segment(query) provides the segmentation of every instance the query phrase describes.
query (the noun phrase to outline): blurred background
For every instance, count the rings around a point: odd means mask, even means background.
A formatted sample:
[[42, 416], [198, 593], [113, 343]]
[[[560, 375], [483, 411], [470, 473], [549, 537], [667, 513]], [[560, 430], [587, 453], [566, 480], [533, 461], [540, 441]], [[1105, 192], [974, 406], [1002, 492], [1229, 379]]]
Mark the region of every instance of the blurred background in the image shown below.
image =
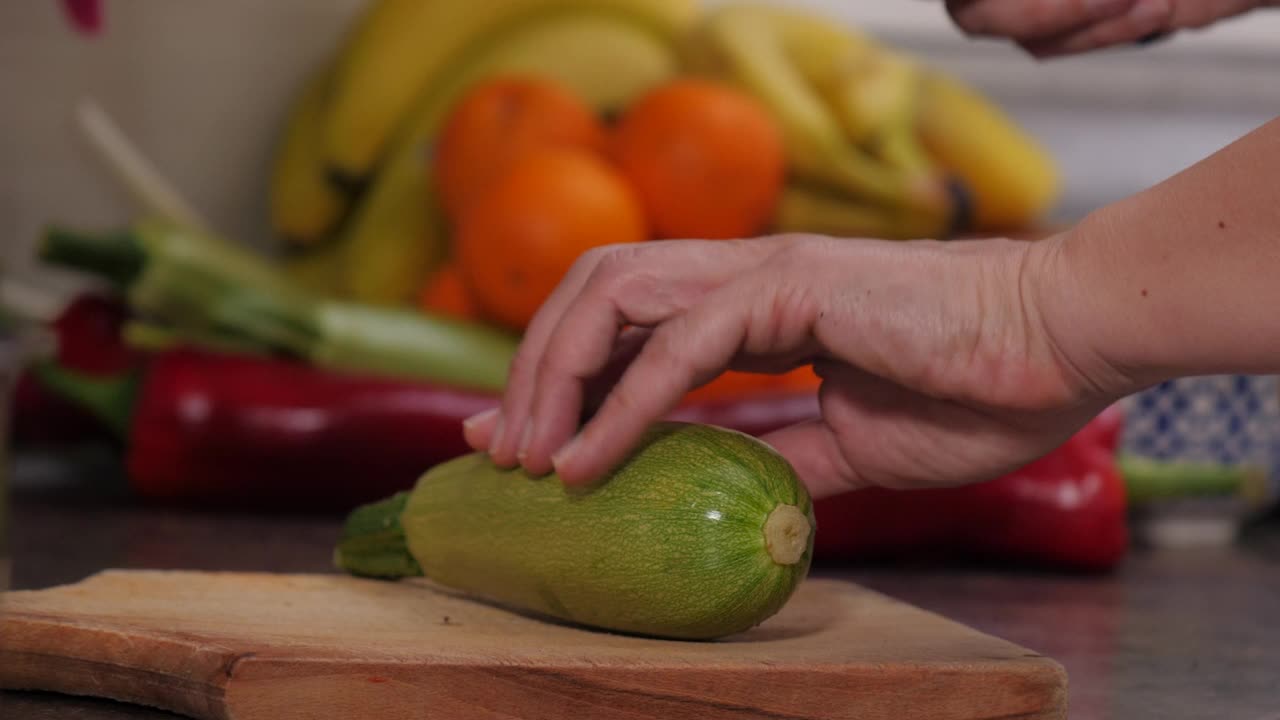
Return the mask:
[[[309, 155], [297, 123], [308, 84], [327, 63], [353, 56], [348, 34], [377, 5], [359, 0], [191, 3], [132, 0], [105, 4], [99, 29], [77, 32], [59, 2], [11, 2], [0, 5], [0, 85], [7, 100], [0, 136], [0, 262], [6, 283], [0, 288], [13, 328], [41, 326], [46, 340], [61, 341], [63, 366], [74, 348], [114, 346], [116, 360], [82, 359], [77, 370], [101, 378], [133, 364], [138, 353], [194, 347], [286, 361], [297, 392], [249, 393], [253, 401], [302, 428], [288, 448], [274, 448], [239, 425], [245, 455], [184, 490], [149, 478], [131, 420], [92, 401], [80, 418], [48, 399], [57, 380], [25, 378], [27, 402], [29, 434], [15, 445], [18, 487], [53, 482], [69, 454], [53, 438], [73, 426], [76, 446], [93, 445], [91, 426], [129, 491], [143, 498], [200, 504], [223, 500], [217, 487], [239, 462], [289, 475], [304, 454], [316, 465], [338, 462], [331, 455], [400, 454], [390, 481], [333, 490], [329, 510], [411, 480], [415, 468], [458, 451], [459, 419], [492, 401], [500, 371], [466, 366], [482, 356], [499, 369], [538, 293], [490, 287], [470, 298], [442, 268], [460, 256], [466, 286], [501, 283], [498, 260], [467, 260], [455, 245], [462, 222], [423, 189], [441, 125], [458, 108], [456, 92], [471, 87], [464, 61], [444, 62], [432, 82], [444, 89], [433, 131], [412, 135], [411, 91], [393, 120], [403, 161], [376, 160], [377, 171], [344, 172]], [[920, 171], [901, 207], [787, 150], [793, 182], [772, 216], [746, 230], [793, 229], [887, 237], [1008, 232], [1036, 236], [1073, 222], [1094, 208], [1157, 183], [1273, 117], [1280, 100], [1274, 69], [1280, 60], [1280, 13], [1258, 13], [1152, 44], [1039, 63], [1004, 41], [968, 39], [955, 30], [938, 1], [777, 0], [773, 8], [874, 41], [917, 71], [948, 76], [975, 95], [914, 107], [914, 123], [896, 142], [877, 139], [875, 121], [830, 110], [855, 153], [899, 142], [901, 165]], [[1277, 392], [1272, 378], [1217, 378], [1165, 386], [1125, 404], [1119, 445], [1132, 501], [1186, 492], [1217, 497], [1208, 515], [1229, 521], [1163, 538], [1169, 542], [1229, 542], [1241, 520], [1269, 506], [1277, 446]], [[333, 351], [262, 326], [263, 305], [231, 318], [225, 308], [186, 307], [177, 283], [126, 297], [102, 273], [82, 272], [84, 244], [68, 243], [62, 263], [39, 257], [38, 244], [48, 223], [97, 232], [124, 228], [155, 213], [195, 223], [317, 295], [364, 308], [409, 310], [415, 322], [403, 326], [380, 316], [368, 325], [394, 328]], [[657, 55], [587, 46], [560, 66], [544, 44], [495, 64], [512, 70], [578, 67], [566, 83], [607, 118], [625, 116], [641, 93], [689, 69], [749, 90], [752, 78], [735, 74], [731, 45], [679, 11], [654, 11], [676, 30], [675, 46], [712, 60], [683, 67], [676, 50]], [[356, 430], [322, 418], [307, 383], [323, 387], [334, 369], [366, 374], [370, 382], [417, 381], [458, 393], [447, 411], [434, 411], [448, 438], [415, 455], [370, 422]], [[781, 385], [731, 377], [689, 400], [689, 417], [721, 418], [697, 403], [782, 402], [781, 408], [737, 410], [755, 430], [812, 413], [813, 377], [802, 374]], [[581, 250], [579, 237], [526, 261], [549, 280]], [[475, 327], [436, 337], [419, 322], [431, 315], [457, 315]], [[815, 90], [850, 99], [903, 67], [887, 61], [884, 76]], [[491, 251], [505, 242], [533, 242], [516, 228], [476, 229]], [[229, 504], [267, 508], [286, 491], [261, 490]], [[421, 47], [451, 42], [449, 27], [422, 27]], [[396, 73], [365, 70], [362, 82], [375, 94]], [[382, 176], [404, 171], [411, 189], [385, 192]], [[967, 194], [949, 196], [938, 179], [962, 179]], [[190, 391], [216, 406], [223, 387]], [[345, 243], [361, 248], [336, 259], [324, 250]], [[731, 3], [709, 0], [699, 10], [708, 18]], [[224, 436], [199, 452], [234, 452]], [[645, 161], [623, 173], [643, 186]], [[596, 74], [580, 72], [593, 52], [602, 59]], [[768, 107], [781, 128], [787, 129], [786, 111]], [[70, 308], [85, 289], [97, 298]], [[671, 228], [667, 217], [650, 218], [652, 227]], [[172, 410], [193, 425], [203, 416]]]
[[[6, 267], [28, 267], [30, 247], [39, 228], [54, 215], [69, 222], [108, 223], [127, 220], [131, 206], [75, 135], [73, 109], [84, 96], [96, 98], [219, 228], [245, 241], [265, 243], [268, 235], [267, 182], [271, 152], [296, 89], [316, 64], [333, 52], [346, 26], [365, 4], [360, 0], [284, 0], [267, 4], [239, 1], [178, 5], [160, 0], [135, 0], [111, 5], [104, 35], [90, 39], [69, 31], [57, 2], [12, 2], [0, 8], [5, 33], [0, 83], [12, 101], [0, 140], [0, 161], [8, 170], [0, 187], [0, 218]], [[778, 6], [811, 9], [874, 34], [886, 42], [959, 75], [992, 96], [1053, 153], [1065, 176], [1064, 193], [1050, 217], [1067, 222], [1103, 203], [1141, 189], [1181, 169], [1273, 116], [1280, 101], [1280, 86], [1274, 80], [1280, 17], [1260, 12], [1150, 46], [1039, 63], [1002, 41], [972, 41], [957, 33], [938, 1], [920, 0], [851, 3], [838, 0], [779, 0]]]

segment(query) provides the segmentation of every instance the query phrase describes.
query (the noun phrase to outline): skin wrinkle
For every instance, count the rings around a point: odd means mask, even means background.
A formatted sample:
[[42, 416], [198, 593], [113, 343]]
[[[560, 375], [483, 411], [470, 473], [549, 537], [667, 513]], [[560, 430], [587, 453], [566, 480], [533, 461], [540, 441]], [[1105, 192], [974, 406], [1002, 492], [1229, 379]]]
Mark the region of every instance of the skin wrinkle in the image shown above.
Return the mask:
[[[619, 325], [627, 323], [643, 326], [652, 326], [658, 317], [670, 316], [680, 308], [687, 307], [695, 293], [683, 283], [665, 284], [651, 273], [643, 273], [635, 276], [625, 277], [617, 281], [615, 290], [608, 294], [613, 300], [614, 305], [619, 308]], [[643, 315], [639, 310], [640, 306], [633, 303], [627, 306], [627, 299], [642, 298], [653, 308], [648, 314]]]
[[[956, 338], [956, 343], [962, 343], [967, 339], [967, 347], [963, 348], [967, 361], [966, 365], [960, 367], [959, 371], [963, 373], [966, 367], [972, 372], [976, 370], [980, 376], [987, 373], [983, 372], [985, 365], [989, 365], [984, 341], [991, 330], [991, 320], [997, 306], [987, 302], [986, 282], [978, 282], [971, 286], [975, 310], [976, 326], [968, 333], [959, 333]], [[984, 263], [979, 265], [979, 275], [990, 276], [989, 270]], [[1001, 386], [998, 370], [992, 380], [992, 385]], [[947, 358], [948, 377], [952, 374], [953, 359]], [[1004, 318], [996, 318], [996, 330]], [[973, 380], [961, 381], [964, 386], [969, 385]], [[964, 387], [961, 392], [968, 395], [968, 388]], [[949, 381], [942, 381], [948, 385]]]
[[[1032, 278], [1062, 278], [1069, 282], [1074, 282], [1066, 273], [1068, 264], [1063, 259], [1063, 253], [1069, 251], [1069, 246], [1059, 240], [1042, 240], [1040, 245], [1028, 247], [1019, 264], [1018, 286], [1019, 302], [1023, 308], [1023, 321], [1028, 328], [1036, 324], [1044, 329], [1044, 338], [1050, 355], [1057, 365], [1065, 387], [1074, 387], [1078, 389], [1072, 401], [1079, 402], [1086, 396], [1112, 397], [1120, 394], [1113, 388], [1133, 386], [1132, 379], [1125, 376], [1118, 368], [1112, 367], [1087, 346], [1081, 349], [1087, 355], [1093, 355], [1092, 362], [1077, 360], [1066, 348], [1061, 339], [1063, 335], [1061, 328], [1057, 328], [1050, 315], [1045, 311], [1044, 286], [1033, 284]], [[1086, 370], [1090, 365], [1103, 367], [1103, 372]], [[1121, 378], [1118, 382], [1099, 379], [1108, 376]], [[1038, 273], [1033, 269], [1037, 264], [1041, 267]]]
[[[1098, 378], [1112, 377], [1121, 379], [1118, 387], [1127, 387], [1135, 382], [1133, 369], [1104, 356], [1096, 347], [1098, 338], [1093, 334], [1076, 327], [1079, 323], [1062, 323], [1051, 313], [1068, 309], [1049, 305], [1045, 319], [1046, 335], [1058, 355], [1091, 387], [1106, 394], [1108, 383]], [[1082, 266], [1082, 255], [1089, 253], [1090, 248], [1070, 241], [1067, 236], [1053, 239], [1046, 246], [1047, 263], [1041, 276], [1054, 285], [1068, 284], [1071, 295], [1088, 298], [1083, 279], [1073, 276], [1071, 269]], [[1084, 219], [1078, 227], [1084, 231], [1106, 237], [1115, 237], [1112, 219], [1095, 212]], [[1100, 248], [1103, 253], [1095, 267], [1108, 274], [1116, 274], [1122, 266], [1114, 245], [1105, 244]], [[1074, 355], [1062, 338], [1072, 338], [1070, 347], [1075, 349]], [[1089, 370], [1095, 365], [1102, 367], [1102, 372]], [[1045, 291], [1053, 288], [1047, 283]], [[1071, 318], [1080, 317], [1072, 313]]]
[[[842, 483], [850, 489], [857, 489], [872, 485], [862, 478], [855, 465], [848, 456], [838, 438], [828, 424], [822, 420], [813, 421], [812, 426], [823, 428], [822, 441], [828, 447], [828, 451], [819, 455], [827, 467], [826, 473], [832, 477], [839, 478]], [[823, 407], [823, 399], [825, 392], [820, 388], [819, 399], [820, 407]], [[831, 391], [831, 386], [824, 385], [827, 392]]]
[[[797, 283], [785, 283], [780, 286], [774, 281], [770, 301], [754, 312], [741, 348], [748, 352], [759, 354], [769, 353], [777, 348], [782, 348], [782, 354], [787, 354], [787, 350], [802, 351], [807, 339], [811, 337], [817, 310], [817, 304], [812, 295], [810, 288]], [[776, 367], [777, 370], [791, 369], [788, 367]], [[777, 275], [787, 276], [785, 271]], [[786, 257], [783, 262], [790, 262]]]
[[[996, 390], [995, 403], [1030, 410], [1054, 406], [1061, 399], [1049, 393], [1027, 368], [1041, 368], [1048, 358], [1039, 343], [1032, 312], [1021, 290], [1027, 268], [1026, 262], [1029, 246], [1007, 241], [999, 258], [982, 265], [982, 271], [989, 280], [978, 285], [987, 292], [979, 291], [979, 330], [975, 336], [970, 365], [978, 374], [978, 381]], [[1060, 383], [1067, 381], [1060, 371], [1055, 373]]]
[[[874, 485], [895, 489], [908, 489], [919, 485], [920, 479], [943, 476], [939, 469], [954, 458], [940, 458], [937, 464], [930, 463], [929, 456], [913, 450], [930, 440], [924, 431], [925, 427], [941, 427], [949, 425], [942, 414], [946, 408], [945, 401], [938, 401], [925, 408], [925, 424], [913, 425], [899, 422], [891, 426], [893, 434], [886, 444], [887, 453], [882, 452], [873, 480]], [[879, 387], [871, 391], [868, 405], [864, 405], [864, 412], [873, 416], [891, 417], [898, 419], [914, 412], [897, 402], [893, 402], [893, 398], [901, 396], [901, 390], [890, 381], [879, 380]]]

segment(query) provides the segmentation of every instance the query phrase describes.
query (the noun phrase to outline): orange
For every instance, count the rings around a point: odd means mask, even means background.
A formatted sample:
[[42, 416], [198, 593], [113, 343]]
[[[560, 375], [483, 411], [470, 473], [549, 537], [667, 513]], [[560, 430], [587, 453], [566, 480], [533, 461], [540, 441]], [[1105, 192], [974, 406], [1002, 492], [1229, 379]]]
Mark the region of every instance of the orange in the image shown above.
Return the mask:
[[458, 219], [467, 204], [512, 158], [531, 146], [549, 144], [604, 149], [606, 133], [602, 123], [589, 106], [569, 89], [556, 81], [544, 77], [519, 75], [498, 77], [475, 84], [451, 110], [439, 135], [432, 169], [445, 211], [450, 218]]
[[823, 380], [817, 375], [811, 365], [807, 365], [796, 368], [781, 376], [782, 386], [792, 391], [817, 391]]
[[637, 188], [658, 237], [716, 239], [746, 237], [761, 233], [771, 219], [784, 183], [786, 159], [782, 132], [764, 106], [745, 93], [713, 81], [689, 78], [671, 81], [645, 94], [624, 113], [611, 137], [611, 148], [618, 165]]
[[821, 381], [813, 372], [810, 366], [797, 368], [780, 375], [763, 374], [729, 370], [708, 383], [687, 393], [683, 399], [684, 403], [726, 401], [768, 394], [816, 392]]
[[429, 313], [437, 313], [464, 319], [477, 319], [480, 315], [478, 307], [463, 282], [461, 274], [456, 264], [450, 261], [432, 273], [425, 284], [419, 298], [419, 307]]
[[522, 330], [579, 256], [594, 247], [610, 244], [640, 242], [647, 238], [647, 227], [638, 198], [622, 176], [598, 154], [577, 148], [544, 146], [530, 149], [513, 159], [509, 165], [465, 211], [454, 237], [454, 251], [464, 278], [486, 318], [517, 331]]

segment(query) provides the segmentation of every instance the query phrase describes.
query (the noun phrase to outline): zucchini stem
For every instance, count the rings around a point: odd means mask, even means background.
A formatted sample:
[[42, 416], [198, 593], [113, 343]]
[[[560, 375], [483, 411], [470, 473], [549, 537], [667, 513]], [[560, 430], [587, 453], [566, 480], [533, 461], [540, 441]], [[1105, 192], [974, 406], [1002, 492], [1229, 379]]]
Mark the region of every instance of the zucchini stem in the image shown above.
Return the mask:
[[401, 517], [409, 498], [409, 491], [396, 494], [386, 499], [357, 508], [349, 516], [334, 554], [334, 562], [338, 568], [358, 576], [391, 579], [424, 575], [420, 566], [409, 551]]
[[794, 565], [803, 558], [812, 530], [812, 523], [796, 506], [787, 504], [778, 504], [767, 518], [763, 530], [766, 549], [772, 559], [779, 565]]

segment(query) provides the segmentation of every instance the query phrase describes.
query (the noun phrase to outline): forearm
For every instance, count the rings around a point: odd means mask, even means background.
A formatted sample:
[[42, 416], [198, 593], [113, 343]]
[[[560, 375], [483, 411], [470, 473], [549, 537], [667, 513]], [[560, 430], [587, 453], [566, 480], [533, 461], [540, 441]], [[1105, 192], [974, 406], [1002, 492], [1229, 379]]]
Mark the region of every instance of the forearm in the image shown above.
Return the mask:
[[1106, 390], [1124, 393], [1172, 377], [1202, 374], [1280, 372], [1280, 121], [1279, 117], [1203, 161], [1148, 190], [1096, 212], [1040, 250], [1035, 282], [1037, 305], [1054, 340], [1070, 362]]

